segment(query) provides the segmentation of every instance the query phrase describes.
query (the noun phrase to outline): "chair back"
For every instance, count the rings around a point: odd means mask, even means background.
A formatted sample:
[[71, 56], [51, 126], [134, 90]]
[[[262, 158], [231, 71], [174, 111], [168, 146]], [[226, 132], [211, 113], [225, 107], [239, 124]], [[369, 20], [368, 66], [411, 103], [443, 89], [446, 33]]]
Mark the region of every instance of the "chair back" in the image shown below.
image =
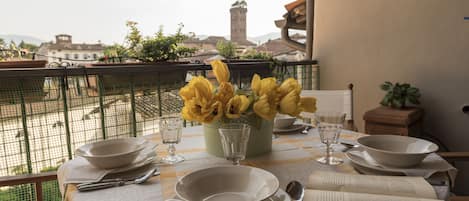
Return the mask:
[[[342, 112], [346, 115], [346, 120], [353, 120], [353, 84], [349, 84], [349, 89], [343, 90], [304, 90], [300, 93], [302, 97], [315, 97], [317, 101], [316, 105], [317, 105], [317, 112], [325, 111]], [[306, 116], [310, 116], [307, 113]]]

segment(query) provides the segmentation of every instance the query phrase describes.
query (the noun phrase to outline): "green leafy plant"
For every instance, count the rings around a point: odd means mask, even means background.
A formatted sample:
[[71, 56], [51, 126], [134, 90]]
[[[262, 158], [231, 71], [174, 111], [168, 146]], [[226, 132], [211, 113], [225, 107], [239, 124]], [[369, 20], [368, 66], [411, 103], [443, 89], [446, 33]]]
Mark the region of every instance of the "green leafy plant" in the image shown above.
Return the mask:
[[113, 44], [115, 45], [106, 46], [104, 50], [104, 57], [99, 58], [99, 61], [104, 62], [115, 63], [117, 62], [118, 63], [122, 62], [124, 58], [128, 58], [129, 57], [128, 50], [123, 46], [119, 44]]
[[220, 55], [226, 58], [226, 59], [230, 59], [235, 58], [236, 54], [236, 45], [230, 41], [226, 42], [222, 41], [218, 41], [216, 45], [216, 48]]
[[419, 99], [421, 95], [418, 88], [414, 87], [407, 83], [402, 84], [398, 83], [394, 84], [388, 81], [386, 81], [381, 85], [381, 89], [385, 91], [386, 93], [380, 104], [384, 106], [386, 106], [394, 108], [403, 108], [411, 104], [417, 105], [420, 104]]
[[165, 36], [163, 33], [163, 29], [164, 28], [160, 27], [159, 31], [152, 36], [143, 37], [137, 27], [137, 23], [130, 21], [126, 23], [128, 28], [129, 26], [130, 31], [126, 38], [128, 56], [132, 57], [145, 62], [173, 61], [177, 60], [181, 57], [189, 56], [195, 53], [196, 49], [182, 46], [178, 46], [188, 37], [184, 34], [182, 34], [183, 25], [181, 24], [174, 35], [169, 35]]
[[257, 51], [254, 49], [250, 50], [248, 50], [248, 51], [240, 57], [243, 59], [253, 59], [266, 60], [270, 60], [272, 59], [272, 55], [268, 53], [264, 52]]

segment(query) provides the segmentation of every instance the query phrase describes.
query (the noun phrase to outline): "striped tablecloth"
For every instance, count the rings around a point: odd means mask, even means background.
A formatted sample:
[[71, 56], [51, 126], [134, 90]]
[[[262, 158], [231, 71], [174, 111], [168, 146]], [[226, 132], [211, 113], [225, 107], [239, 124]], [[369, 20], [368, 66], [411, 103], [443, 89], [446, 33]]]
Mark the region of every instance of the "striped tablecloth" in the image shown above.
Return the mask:
[[[223, 158], [218, 158], [205, 153], [203, 133], [202, 127], [184, 128], [181, 144], [176, 145], [177, 152], [185, 157], [187, 161], [174, 165], [160, 165], [161, 175], [152, 178], [146, 183], [142, 185], [130, 185], [88, 192], [78, 192], [74, 185], [68, 185], [65, 200], [74, 201], [90, 201], [94, 200], [99, 201], [126, 201], [130, 200], [137, 201], [159, 201], [175, 197], [174, 186], [179, 178], [192, 171], [213, 166], [232, 164]], [[261, 168], [271, 172], [279, 178], [281, 189], [285, 189], [286, 184], [292, 180], [296, 180], [306, 184], [309, 174], [315, 170], [320, 170], [350, 173], [357, 173], [347, 160], [344, 164], [336, 166], [327, 166], [318, 163], [314, 160], [324, 154], [324, 147], [320, 142], [317, 130], [311, 129], [308, 135], [301, 134], [287, 135], [279, 135], [273, 142], [273, 149], [271, 153], [258, 157], [245, 160], [241, 164]], [[341, 139], [353, 141], [363, 134], [350, 131], [343, 131], [341, 135]], [[166, 155], [166, 145], [160, 145], [157, 149], [158, 156], [162, 156]], [[161, 142], [160, 135], [150, 135], [144, 137], [150, 140], [159, 143]], [[337, 151], [336, 156], [344, 158], [343, 153]], [[62, 185], [61, 177], [59, 176], [59, 184]], [[60, 168], [58, 174], [60, 175]]]

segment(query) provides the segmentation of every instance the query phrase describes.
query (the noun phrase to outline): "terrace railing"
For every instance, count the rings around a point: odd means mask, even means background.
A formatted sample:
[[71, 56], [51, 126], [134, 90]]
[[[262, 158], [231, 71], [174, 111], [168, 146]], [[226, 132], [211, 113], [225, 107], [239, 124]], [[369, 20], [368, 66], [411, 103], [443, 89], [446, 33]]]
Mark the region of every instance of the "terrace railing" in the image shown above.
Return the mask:
[[[133, 136], [141, 136], [158, 132], [158, 117], [165, 114], [181, 112], [182, 103], [177, 92], [192, 76], [205, 76], [215, 82], [210, 66], [202, 64], [156, 64], [152, 65], [109, 65], [86, 68], [16, 68], [0, 69], [0, 200], [62, 200], [57, 185], [55, 171], [62, 163], [73, 158], [75, 149], [83, 144], [108, 139]], [[318, 88], [319, 79], [319, 68], [316, 61], [286, 62], [251, 61], [228, 62], [231, 72], [232, 81], [240, 88], [248, 88], [253, 74], [257, 73], [263, 76], [274, 76], [280, 81], [290, 77], [298, 78], [304, 89]], [[194, 124], [187, 121], [186, 127]]]

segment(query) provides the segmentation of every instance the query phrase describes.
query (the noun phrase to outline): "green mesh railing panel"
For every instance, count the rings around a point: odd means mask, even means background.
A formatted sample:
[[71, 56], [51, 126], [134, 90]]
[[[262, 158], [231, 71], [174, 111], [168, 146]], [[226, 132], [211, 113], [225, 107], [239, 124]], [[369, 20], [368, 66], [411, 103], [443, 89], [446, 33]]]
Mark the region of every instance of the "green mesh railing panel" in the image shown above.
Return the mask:
[[59, 189], [59, 185], [57, 181], [48, 181], [42, 183], [42, 196], [44, 201], [61, 201], [62, 199], [62, 197]]
[[[153, 134], [158, 132], [158, 120], [161, 115], [180, 113], [183, 103], [177, 92], [191, 76], [207, 76], [213, 83], [217, 83], [210, 71], [200, 70], [179, 73], [147, 73], [127, 75], [87, 75], [80, 76], [0, 79], [0, 176], [9, 176], [45, 172], [55, 170], [64, 162], [74, 157], [74, 150], [84, 144], [106, 139]], [[303, 86], [309, 78], [315, 84], [318, 80], [317, 74], [307, 75], [305, 68], [315, 68], [309, 65], [299, 66], [276, 66], [270, 74], [276, 77], [279, 82], [291, 77], [298, 79]], [[34, 184], [25, 184], [8, 187], [0, 187], [0, 200], [35, 200]], [[56, 181], [43, 182], [43, 200], [60, 200], [60, 194]], [[248, 89], [254, 72], [243, 72], [238, 74], [232, 73], [233, 82], [237, 87]], [[185, 122], [185, 126], [195, 126], [201, 124], [194, 122]]]
[[21, 184], [23, 185], [18, 185], [6, 187], [2, 187], [0, 190], [0, 200], [11, 201], [32, 201], [36, 200], [36, 195], [35, 191], [34, 184]]

